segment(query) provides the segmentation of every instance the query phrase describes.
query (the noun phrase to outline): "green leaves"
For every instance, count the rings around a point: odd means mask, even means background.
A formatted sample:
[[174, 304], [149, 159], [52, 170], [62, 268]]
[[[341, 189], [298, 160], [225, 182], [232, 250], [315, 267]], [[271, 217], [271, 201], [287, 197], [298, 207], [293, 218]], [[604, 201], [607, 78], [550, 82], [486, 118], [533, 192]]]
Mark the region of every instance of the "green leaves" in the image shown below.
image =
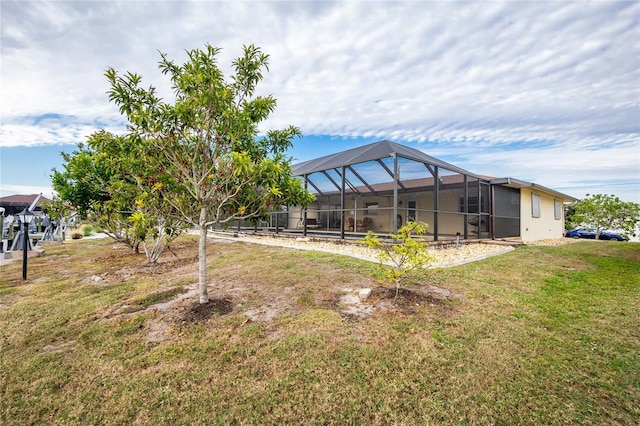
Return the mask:
[[[204, 49], [187, 50], [187, 62], [178, 64], [168, 58], [166, 54], [160, 53], [159, 70], [170, 78], [175, 97], [174, 101], [165, 101], [156, 96], [154, 87], [142, 88], [142, 77], [132, 72], [120, 74], [111, 67], [104, 73], [110, 84], [109, 98], [127, 119], [129, 133], [121, 137], [107, 134], [94, 138], [96, 158], [104, 160], [105, 169], [113, 174], [110, 188], [135, 186], [137, 191], [124, 191], [130, 196], [128, 210], [135, 211], [128, 222], [144, 244], [150, 234], [155, 238], [162, 238], [161, 229], [169, 228], [168, 221], [180, 217], [180, 227], [189, 224], [199, 227], [201, 242], [200, 258], [206, 258], [204, 239], [208, 225], [239, 219], [261, 218], [269, 208], [289, 203], [306, 206], [313, 198], [304, 188], [302, 181], [291, 176], [290, 159], [282, 155], [291, 145], [292, 139], [300, 135], [300, 130], [293, 126], [280, 130], [271, 130], [260, 140], [258, 126], [275, 110], [276, 100], [271, 95], [255, 96], [256, 88], [268, 67], [268, 56], [254, 45], [244, 46], [242, 55], [232, 63], [234, 74], [227, 81], [217, 62], [220, 49], [207, 44]], [[206, 271], [202, 260], [199, 278], [201, 302], [206, 300]], [[114, 199], [118, 195], [108, 191]]]
[[389, 238], [399, 243], [394, 245], [385, 242], [378, 236], [369, 231], [365, 237], [365, 244], [379, 252], [380, 267], [378, 272], [383, 281], [390, 283], [395, 283], [397, 288], [399, 288], [401, 279], [409, 272], [426, 267], [432, 260], [428, 254], [428, 250], [422, 241], [414, 237], [414, 235], [424, 235], [429, 225], [423, 222], [414, 222], [410, 221], [396, 232], [398, 234], [389, 234]]
[[268, 61], [269, 55], [263, 54], [261, 50], [253, 45], [243, 47], [243, 55], [233, 62], [233, 66], [235, 70], [235, 76], [232, 77], [236, 91], [241, 95], [241, 98], [253, 96], [257, 83], [263, 79], [262, 68], [268, 70]]
[[103, 203], [111, 198], [105, 188], [106, 188], [114, 175], [107, 158], [91, 147], [79, 144], [77, 149], [73, 153], [64, 155], [64, 171], [53, 169], [52, 180], [53, 187], [61, 199], [65, 201], [78, 210], [82, 217], [86, 217], [93, 209], [94, 203]]
[[610, 229], [619, 230], [626, 234], [635, 235], [635, 230], [636, 224], [640, 222], [640, 205], [632, 202], [624, 202], [617, 197], [612, 195], [602, 194], [597, 194], [590, 197], [588, 193], [586, 198], [575, 205], [572, 220], [577, 223], [597, 228], [598, 236], [603, 229]]

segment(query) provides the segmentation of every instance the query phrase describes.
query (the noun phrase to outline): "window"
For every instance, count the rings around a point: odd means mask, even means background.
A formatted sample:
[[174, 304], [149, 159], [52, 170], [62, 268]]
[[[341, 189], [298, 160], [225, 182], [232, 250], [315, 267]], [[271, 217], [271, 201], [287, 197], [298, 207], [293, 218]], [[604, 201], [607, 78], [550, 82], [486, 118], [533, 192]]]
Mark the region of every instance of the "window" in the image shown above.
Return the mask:
[[557, 220], [561, 220], [562, 218], [562, 203], [558, 200], [554, 200], [554, 218]]
[[415, 200], [411, 200], [407, 202], [407, 222], [412, 221], [416, 222], [417, 218], [416, 209], [417, 205]]
[[377, 215], [378, 203], [376, 202], [372, 202], [374, 203], [366, 203], [366, 215]]
[[532, 194], [531, 199], [532, 213], [532, 217], [537, 218], [541, 217], [541, 213], [540, 196], [536, 194]]

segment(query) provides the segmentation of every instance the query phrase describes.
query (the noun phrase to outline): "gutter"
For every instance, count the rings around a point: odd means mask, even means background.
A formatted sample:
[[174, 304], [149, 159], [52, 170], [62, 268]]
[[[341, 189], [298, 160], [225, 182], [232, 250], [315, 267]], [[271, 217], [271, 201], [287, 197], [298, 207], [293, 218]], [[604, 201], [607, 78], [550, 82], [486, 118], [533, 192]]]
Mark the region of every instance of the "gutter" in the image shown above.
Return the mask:
[[490, 180], [490, 185], [498, 185], [515, 188], [532, 188], [555, 196], [561, 199], [566, 202], [573, 202], [580, 201], [576, 198], [552, 189], [545, 187], [541, 185], [512, 178], [510, 177], [505, 178], [498, 178]]

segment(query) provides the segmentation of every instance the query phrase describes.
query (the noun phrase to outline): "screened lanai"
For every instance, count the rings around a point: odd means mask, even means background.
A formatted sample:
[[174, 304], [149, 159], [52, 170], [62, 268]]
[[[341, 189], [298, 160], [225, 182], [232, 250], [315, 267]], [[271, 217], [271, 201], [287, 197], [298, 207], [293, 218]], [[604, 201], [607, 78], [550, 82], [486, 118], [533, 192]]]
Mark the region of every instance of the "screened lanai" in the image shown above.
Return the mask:
[[289, 207], [284, 227], [298, 230], [304, 234], [317, 233], [343, 238], [363, 234], [369, 231], [382, 234], [393, 232], [410, 220], [426, 222], [429, 226], [427, 235], [435, 241], [457, 238], [472, 239], [490, 238], [490, 189], [489, 180], [411, 148], [385, 140], [298, 164], [293, 167], [294, 175], [303, 178], [307, 189], [316, 196], [315, 202], [306, 208]]

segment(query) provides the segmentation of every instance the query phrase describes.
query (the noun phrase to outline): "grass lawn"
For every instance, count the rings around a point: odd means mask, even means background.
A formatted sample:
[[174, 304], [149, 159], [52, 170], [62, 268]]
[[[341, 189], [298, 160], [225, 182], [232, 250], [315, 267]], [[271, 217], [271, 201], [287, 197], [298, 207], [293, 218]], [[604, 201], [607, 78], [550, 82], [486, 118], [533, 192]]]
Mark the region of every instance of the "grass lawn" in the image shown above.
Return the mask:
[[0, 423], [4, 425], [47, 424], [490, 424], [611, 424], [630, 425], [640, 423], [640, 244], [587, 241], [553, 247], [523, 246], [510, 253], [451, 269], [427, 271], [412, 279], [416, 293], [437, 287], [458, 295], [394, 311], [378, 310], [364, 319], [340, 313], [339, 299], [344, 289], [377, 286], [370, 276], [376, 265], [343, 256], [239, 243], [213, 242], [208, 246], [210, 293], [216, 308], [212, 316], [200, 316], [188, 291], [197, 280], [197, 241], [184, 236], [157, 266], [143, 266], [145, 259], [107, 240], [80, 240], [46, 248], [45, 256], [29, 260], [29, 281], [21, 282], [21, 262], [0, 268]]

